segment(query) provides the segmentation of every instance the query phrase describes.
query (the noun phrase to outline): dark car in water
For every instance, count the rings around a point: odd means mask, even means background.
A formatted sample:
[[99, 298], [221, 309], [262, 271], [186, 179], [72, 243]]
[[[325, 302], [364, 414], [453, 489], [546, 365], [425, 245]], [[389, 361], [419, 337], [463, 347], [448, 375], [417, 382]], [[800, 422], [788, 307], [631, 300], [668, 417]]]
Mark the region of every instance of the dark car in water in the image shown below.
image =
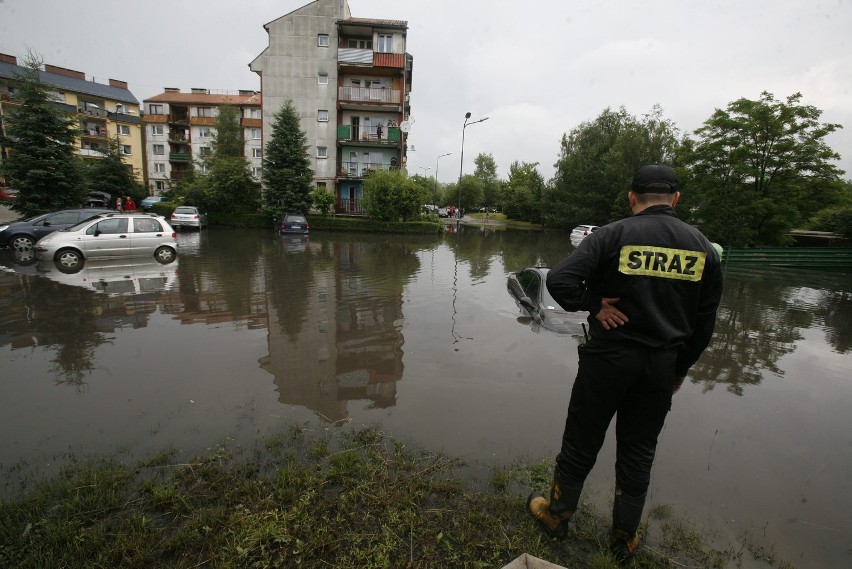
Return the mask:
[[280, 221], [278, 229], [279, 233], [286, 234], [309, 234], [309, 225], [305, 216], [300, 214], [286, 214]]
[[586, 312], [568, 312], [562, 309], [548, 291], [546, 285], [546, 278], [550, 268], [541, 266], [526, 268], [517, 273], [510, 274], [507, 280], [507, 289], [519, 308], [523, 318], [528, 319], [533, 330], [537, 332], [542, 328], [561, 334], [582, 334]]
[[18, 250], [32, 250], [39, 239], [56, 231], [70, 227], [80, 222], [103, 213], [112, 213], [112, 210], [99, 208], [72, 208], [46, 213], [27, 219], [0, 225], [0, 247], [7, 247]]

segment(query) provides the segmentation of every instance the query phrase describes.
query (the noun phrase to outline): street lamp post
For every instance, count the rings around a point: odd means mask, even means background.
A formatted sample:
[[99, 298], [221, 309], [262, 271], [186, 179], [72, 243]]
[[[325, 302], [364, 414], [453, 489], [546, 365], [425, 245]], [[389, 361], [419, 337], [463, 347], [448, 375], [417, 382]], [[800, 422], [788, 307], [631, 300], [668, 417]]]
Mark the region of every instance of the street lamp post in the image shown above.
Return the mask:
[[468, 122], [472, 113], [467, 112], [465, 116], [465, 121], [463, 127], [463, 132], [461, 148], [460, 167], [460, 171], [458, 183], [458, 205], [457, 209], [458, 217], [458, 222], [460, 222], [461, 216], [461, 187], [463, 168], [464, 142], [465, 134], [465, 130], [467, 126], [488, 120], [489, 117], [485, 117], [476, 121]]
[[438, 176], [439, 162], [440, 158], [451, 155], [453, 153], [447, 153], [438, 156], [436, 160], [436, 164], [435, 185], [434, 196], [435, 198], [434, 205], [438, 206]]

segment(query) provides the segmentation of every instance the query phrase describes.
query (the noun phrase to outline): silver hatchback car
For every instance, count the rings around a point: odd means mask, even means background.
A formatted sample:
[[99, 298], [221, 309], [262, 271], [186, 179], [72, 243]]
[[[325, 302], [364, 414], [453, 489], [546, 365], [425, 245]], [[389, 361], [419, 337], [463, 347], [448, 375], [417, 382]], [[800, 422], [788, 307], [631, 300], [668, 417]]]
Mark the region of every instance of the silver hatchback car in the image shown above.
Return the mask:
[[154, 214], [138, 213], [109, 213], [94, 217], [63, 230], [57, 231], [39, 240], [36, 244], [36, 251], [39, 260], [53, 260], [59, 270], [70, 273], [81, 270], [86, 259], [107, 259], [151, 256], [164, 265], [175, 260], [178, 248], [175, 231], [163, 217]]
[[197, 207], [193, 206], [178, 206], [171, 215], [170, 220], [171, 225], [176, 228], [190, 227], [200, 230], [208, 225], [207, 218], [207, 214], [202, 211]]

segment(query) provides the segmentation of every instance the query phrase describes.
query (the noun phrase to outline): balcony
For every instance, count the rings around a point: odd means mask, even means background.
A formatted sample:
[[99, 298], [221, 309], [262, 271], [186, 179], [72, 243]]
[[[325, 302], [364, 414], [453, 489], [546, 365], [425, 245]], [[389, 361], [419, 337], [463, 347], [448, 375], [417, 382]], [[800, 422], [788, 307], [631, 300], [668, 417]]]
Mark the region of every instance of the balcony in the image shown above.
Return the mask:
[[173, 162], [189, 162], [191, 158], [190, 153], [184, 153], [170, 152], [169, 155], [169, 160]]
[[173, 112], [169, 118], [169, 122], [173, 124], [180, 124], [184, 125], [188, 124], [189, 120], [189, 114], [185, 112], [181, 113]]
[[81, 148], [79, 152], [81, 156], [88, 157], [93, 157], [102, 158], [106, 157], [106, 153], [102, 151], [94, 149], [86, 148]]
[[366, 213], [361, 204], [361, 201], [357, 199], [343, 199], [339, 198], [334, 205], [335, 214], [365, 215]]
[[347, 86], [339, 87], [339, 101], [342, 103], [361, 103], [388, 104], [399, 105], [401, 101], [401, 91], [393, 89], [373, 88]]
[[386, 170], [396, 169], [397, 166], [395, 158], [391, 163], [355, 162], [350, 162], [344, 161], [340, 163], [340, 167], [338, 168], [339, 178], [344, 179], [360, 179], [366, 177], [371, 171], [378, 170]]
[[373, 145], [388, 145], [397, 146], [401, 140], [401, 132], [399, 127], [386, 127], [378, 125], [364, 126], [342, 125], [338, 125], [337, 129], [338, 131], [337, 137], [338, 141], [342, 141], [366, 143]]
[[106, 118], [109, 114], [101, 108], [90, 105], [86, 107], [77, 107], [77, 112], [84, 115], [102, 117]]
[[81, 131], [81, 137], [86, 138], [107, 138], [108, 134], [106, 128], [102, 126], [98, 127], [83, 127]]

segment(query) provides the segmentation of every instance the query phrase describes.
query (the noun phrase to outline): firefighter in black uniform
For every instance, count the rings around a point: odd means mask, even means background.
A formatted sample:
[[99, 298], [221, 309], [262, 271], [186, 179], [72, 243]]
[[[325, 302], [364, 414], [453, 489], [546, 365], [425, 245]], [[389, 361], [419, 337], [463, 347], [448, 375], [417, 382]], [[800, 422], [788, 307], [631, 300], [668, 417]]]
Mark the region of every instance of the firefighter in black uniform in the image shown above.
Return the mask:
[[718, 252], [698, 230], [676, 218], [674, 208], [680, 196], [675, 170], [663, 165], [647, 165], [636, 170], [628, 197], [633, 216], [599, 228], [547, 274], [547, 289], [566, 311], [589, 311], [589, 338], [579, 349], [578, 373], [572, 390], [560, 453], [557, 457], [549, 498], [533, 493], [528, 500], [528, 510], [550, 536], [562, 537], [577, 506], [584, 481], [594, 464], [612, 416], [617, 414], [616, 433], [617, 440], [616, 483], [610, 548], [620, 563], [631, 558], [639, 543], [638, 531], [658, 438], [675, 392], [679, 389], [689, 368], [695, 363], [710, 341], [723, 285]]

